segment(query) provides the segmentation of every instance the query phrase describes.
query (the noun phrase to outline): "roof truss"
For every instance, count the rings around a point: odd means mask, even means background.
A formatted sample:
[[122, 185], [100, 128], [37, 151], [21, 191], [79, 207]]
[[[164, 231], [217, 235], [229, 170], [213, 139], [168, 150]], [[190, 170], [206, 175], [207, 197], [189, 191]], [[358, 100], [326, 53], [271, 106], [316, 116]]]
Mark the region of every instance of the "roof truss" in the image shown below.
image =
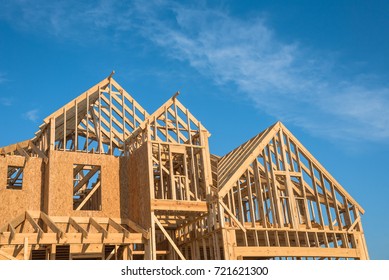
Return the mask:
[[30, 244], [98, 244], [102, 243], [107, 244], [123, 244], [143, 243], [145, 239], [149, 238], [148, 232], [132, 221], [127, 219], [105, 218], [98, 218], [53, 216], [49, 216], [42, 212], [27, 211], [4, 226], [0, 230], [0, 245], [23, 245], [26, 237]]
[[190, 113], [188, 109], [181, 104], [176, 97], [180, 94], [178, 92], [160, 107], [152, 114], [147, 117], [143, 123], [139, 125], [139, 126], [126, 141], [129, 147], [126, 149], [130, 150], [135, 149], [146, 140], [170, 143], [194, 145], [201, 146], [199, 135], [199, 131], [202, 130], [208, 132], [194, 116]]
[[124, 153], [124, 142], [140, 124], [144, 121], [148, 114], [139, 103], [114, 80], [111, 75], [106, 78], [71, 101], [46, 118], [35, 134], [33, 139], [4, 147], [0, 151], [3, 154], [36, 155], [40, 157], [45, 158], [48, 149], [67, 150], [120, 155]]
[[308, 229], [317, 227], [322, 229], [326, 228], [331, 230], [342, 229], [353, 230], [356, 226], [360, 231], [359, 215], [363, 210], [342, 187], [287, 129], [282, 123], [279, 122], [237, 148], [219, 160], [218, 165], [218, 171], [219, 195], [222, 205], [225, 210], [229, 220], [239, 226], [246, 225], [255, 228], [258, 222], [265, 228], [276, 226], [281, 227], [301, 228], [301, 224]]

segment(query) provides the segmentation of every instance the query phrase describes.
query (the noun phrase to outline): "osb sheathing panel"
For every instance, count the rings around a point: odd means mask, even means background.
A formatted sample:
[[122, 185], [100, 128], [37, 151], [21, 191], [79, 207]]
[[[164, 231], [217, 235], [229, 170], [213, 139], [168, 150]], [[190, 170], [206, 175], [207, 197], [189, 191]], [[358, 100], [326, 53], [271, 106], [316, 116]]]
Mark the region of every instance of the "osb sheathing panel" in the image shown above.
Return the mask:
[[129, 214], [130, 210], [130, 200], [129, 202], [130, 196], [129, 177], [130, 175], [129, 168], [129, 159], [126, 155], [126, 157], [120, 157], [119, 159], [120, 171], [119, 169], [120, 187], [120, 217], [123, 218], [130, 218]]
[[139, 148], [131, 154], [126, 169], [130, 176], [127, 176], [129, 185], [129, 193], [130, 193], [128, 201], [129, 213], [129, 218], [141, 226], [146, 229], [150, 228], [151, 222], [150, 190], [149, 176], [148, 153], [148, 146], [145, 144]]
[[[46, 168], [47, 184], [47, 214], [55, 216], [85, 216], [108, 217], [120, 217], [120, 195], [119, 172], [119, 158], [109, 155], [91, 154], [76, 152], [50, 151], [49, 158], [48, 168]], [[101, 183], [102, 211], [79, 210], [80, 211], [73, 210], [73, 168], [74, 164], [97, 165], [101, 167]]]
[[[42, 159], [33, 157], [26, 160], [26, 158], [22, 156], [8, 156], [4, 157], [0, 157], [0, 225], [2, 225], [18, 216], [27, 210], [40, 211], [41, 207], [42, 179], [43, 177], [43, 166]], [[7, 185], [7, 176], [8, 166], [24, 166], [22, 189], [20, 190], [10, 189], [6, 189]]]

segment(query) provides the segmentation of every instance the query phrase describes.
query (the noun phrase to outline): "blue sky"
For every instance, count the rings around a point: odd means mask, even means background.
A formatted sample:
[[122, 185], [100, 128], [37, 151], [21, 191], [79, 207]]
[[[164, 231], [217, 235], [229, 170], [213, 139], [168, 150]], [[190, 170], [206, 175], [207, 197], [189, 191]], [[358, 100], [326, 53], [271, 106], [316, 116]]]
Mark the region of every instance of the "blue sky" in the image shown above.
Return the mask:
[[389, 224], [387, 220], [389, 188], [387, 156], [389, 152], [389, 3], [385, 1], [269, 1], [172, 1], [157, 0], [145, 1], [54, 1], [0, 0], [0, 117], [3, 121], [0, 137], [0, 147], [31, 138], [45, 117], [110, 74], [112, 70], [116, 71], [115, 78], [150, 114], [177, 91], [181, 91], [180, 99], [211, 132], [211, 152], [222, 155], [278, 120], [283, 122], [366, 210], [363, 220], [371, 259], [389, 259]]

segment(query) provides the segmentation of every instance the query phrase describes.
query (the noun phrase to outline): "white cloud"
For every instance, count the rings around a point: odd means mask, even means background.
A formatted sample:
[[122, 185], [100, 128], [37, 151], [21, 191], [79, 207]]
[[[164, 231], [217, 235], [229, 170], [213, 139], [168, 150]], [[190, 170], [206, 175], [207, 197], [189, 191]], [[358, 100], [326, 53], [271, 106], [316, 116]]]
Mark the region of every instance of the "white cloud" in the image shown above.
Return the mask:
[[[68, 40], [75, 41], [81, 44], [90, 44], [91, 41], [95, 42], [103, 40], [112, 41], [116, 31], [119, 32], [129, 28], [132, 11], [130, 2], [110, 0], [88, 1], [63, 0], [55, 1], [36, 0], [32, 1], [20, 0], [4, 1], [0, 0], [2, 8], [0, 11], [0, 18], [8, 21], [15, 27], [22, 30], [33, 31], [51, 35], [61, 40]], [[110, 36], [103, 32], [108, 29], [112, 30]], [[14, 21], [17, 16], [18, 20]]]
[[24, 118], [33, 122], [37, 122], [40, 118], [39, 117], [39, 110], [37, 109], [33, 109], [31, 110], [30, 110], [24, 113], [23, 116]]
[[[173, 58], [187, 63], [205, 76], [211, 78], [216, 84], [236, 87], [236, 94], [250, 98], [255, 106], [268, 114], [287, 122], [301, 127], [313, 134], [334, 139], [356, 140], [360, 139], [385, 140], [389, 139], [389, 118], [387, 112], [389, 105], [389, 87], [387, 83], [380, 86], [374, 85], [364, 72], [357, 76], [345, 73], [343, 67], [337, 67], [337, 60], [324, 51], [318, 55], [319, 50], [312, 50], [298, 42], [283, 42], [261, 16], [242, 19], [231, 16], [226, 10], [210, 8], [203, 4], [198, 7], [191, 7], [161, 0], [149, 1], [110, 1], [106, 0], [81, 2], [65, 1], [50, 2], [44, 1], [27, 2], [23, 0], [18, 0], [12, 4], [6, 4], [0, 13], [0, 17], [5, 18], [23, 28], [36, 28], [62, 38], [89, 42], [88, 38], [94, 41], [105, 40], [111, 42], [113, 37], [123, 41], [130, 40], [130, 35], [135, 33], [150, 41], [167, 55]], [[16, 13], [20, 20], [14, 21]]]
[[[237, 94], [242, 94], [250, 98], [258, 108], [275, 117], [301, 127], [316, 135], [338, 139], [359, 140], [357, 139], [385, 140], [389, 138], [389, 86], [375, 86], [361, 75], [342, 79], [335, 77], [340, 73], [347, 77], [347, 73], [341, 73], [340, 67], [336, 67], [336, 62], [330, 55], [318, 56], [312, 51], [296, 42], [286, 43], [276, 37], [276, 33], [260, 18], [237, 19], [220, 10], [191, 9], [175, 4], [172, 8], [175, 14], [176, 24], [162, 19], [154, 18], [154, 23], [144, 27], [145, 33], [153, 42], [161, 47], [174, 58], [187, 62], [205, 76], [212, 77], [215, 83], [225, 85], [234, 85], [237, 89]], [[145, 16], [149, 16], [146, 11]]]

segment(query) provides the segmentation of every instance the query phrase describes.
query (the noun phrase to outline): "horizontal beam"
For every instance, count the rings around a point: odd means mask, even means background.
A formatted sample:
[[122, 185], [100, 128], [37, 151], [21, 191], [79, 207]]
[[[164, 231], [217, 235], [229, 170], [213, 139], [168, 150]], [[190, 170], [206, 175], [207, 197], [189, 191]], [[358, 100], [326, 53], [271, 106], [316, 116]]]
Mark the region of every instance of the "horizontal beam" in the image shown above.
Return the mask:
[[208, 211], [206, 202], [198, 201], [186, 201], [168, 200], [164, 200], [154, 199], [152, 200], [151, 201], [151, 210], [166, 210], [181, 211], [202, 212], [206, 212]]
[[235, 252], [236, 256], [247, 257], [323, 257], [346, 258], [358, 258], [360, 257], [359, 253], [357, 249], [335, 248], [325, 248], [291, 247], [259, 247], [249, 246], [247, 247], [234, 247]]
[[132, 244], [136, 243], [139, 244], [144, 243], [144, 239], [141, 233], [132, 233], [127, 237], [124, 236], [123, 233], [109, 233], [108, 237], [103, 238], [103, 233], [89, 233], [88, 238], [84, 238], [82, 233], [67, 233], [65, 238], [59, 240], [56, 233], [44, 233], [40, 238], [38, 233], [15, 233], [14, 237], [11, 241], [10, 237], [11, 233], [10, 232], [6, 232], [0, 235], [0, 246], [5, 245], [23, 245], [25, 238], [28, 238], [28, 242], [30, 245], [41, 244], [39, 245], [54, 244], [58, 245], [69, 244], [114, 244], [118, 245], [127, 244]]

